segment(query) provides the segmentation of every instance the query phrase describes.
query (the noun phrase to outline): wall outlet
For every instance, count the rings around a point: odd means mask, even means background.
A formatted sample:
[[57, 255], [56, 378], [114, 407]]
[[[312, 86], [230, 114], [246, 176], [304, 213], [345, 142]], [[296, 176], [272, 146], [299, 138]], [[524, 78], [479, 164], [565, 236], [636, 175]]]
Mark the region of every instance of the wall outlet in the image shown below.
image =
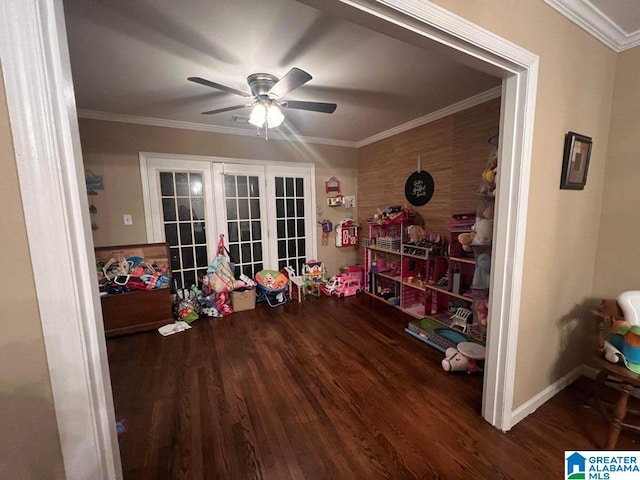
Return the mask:
[[132, 219], [132, 215], [128, 214], [125, 214], [123, 215], [124, 225], [132, 225], [133, 223]]

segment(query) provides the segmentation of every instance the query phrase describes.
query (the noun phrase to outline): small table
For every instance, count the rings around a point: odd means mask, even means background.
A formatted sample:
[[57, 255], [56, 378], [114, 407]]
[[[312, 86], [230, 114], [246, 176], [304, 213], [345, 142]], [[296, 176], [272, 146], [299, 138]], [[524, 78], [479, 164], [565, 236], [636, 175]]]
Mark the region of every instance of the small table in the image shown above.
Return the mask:
[[[605, 449], [610, 450], [614, 450], [622, 428], [640, 433], [640, 424], [634, 424], [627, 422], [627, 414], [631, 414], [636, 416], [640, 416], [640, 411], [628, 409], [628, 402], [629, 396], [635, 388], [640, 388], [640, 375], [633, 372], [628, 369], [622, 364], [614, 364], [599, 356], [595, 356], [592, 364], [600, 371], [596, 378], [595, 391], [595, 396], [598, 407], [602, 415], [610, 424], [608, 435], [606, 440]], [[615, 390], [619, 391], [618, 399], [614, 405], [608, 403], [601, 399], [600, 392], [606, 387], [605, 382], [608, 382]]]
[[485, 357], [485, 347], [476, 343], [472, 342], [460, 342], [457, 346], [458, 351], [462, 354], [468, 358], [475, 360], [483, 360]]

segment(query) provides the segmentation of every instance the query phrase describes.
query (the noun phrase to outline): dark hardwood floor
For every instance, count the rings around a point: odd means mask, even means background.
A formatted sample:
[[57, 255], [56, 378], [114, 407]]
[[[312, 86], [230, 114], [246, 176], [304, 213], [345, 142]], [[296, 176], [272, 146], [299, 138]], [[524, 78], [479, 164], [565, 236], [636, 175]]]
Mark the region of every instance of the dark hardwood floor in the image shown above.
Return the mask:
[[[255, 310], [236, 313], [223, 319], [198, 319], [191, 330], [164, 338], [156, 331], [109, 339], [107, 343], [117, 419], [126, 419], [130, 430], [119, 439], [125, 480], [198, 479], [491, 479], [549, 479], [563, 476], [564, 450], [593, 450], [601, 448], [606, 426], [588, 403], [589, 379], [580, 379], [505, 434], [495, 429], [480, 417], [482, 382], [480, 375], [448, 374], [440, 366], [442, 354], [404, 332], [408, 316], [365, 295], [340, 300], [326, 297], [312, 298], [275, 308], [260, 303]], [[623, 432], [617, 448], [636, 451], [638, 438]]]

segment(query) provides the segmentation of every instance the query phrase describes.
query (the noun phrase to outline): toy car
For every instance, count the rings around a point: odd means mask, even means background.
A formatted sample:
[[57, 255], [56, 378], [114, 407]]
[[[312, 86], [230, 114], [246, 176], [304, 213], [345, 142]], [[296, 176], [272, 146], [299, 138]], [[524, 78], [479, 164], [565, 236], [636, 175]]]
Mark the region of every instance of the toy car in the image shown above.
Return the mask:
[[338, 297], [343, 298], [347, 296], [350, 296], [361, 293], [361, 285], [359, 279], [348, 275], [337, 276], [337, 285], [334, 286], [331, 291], [331, 294]]
[[331, 277], [328, 281], [323, 287], [323, 289], [326, 293], [331, 294], [334, 289], [339, 285], [340, 285], [341, 279], [342, 279], [348, 276], [345, 274], [339, 274]]

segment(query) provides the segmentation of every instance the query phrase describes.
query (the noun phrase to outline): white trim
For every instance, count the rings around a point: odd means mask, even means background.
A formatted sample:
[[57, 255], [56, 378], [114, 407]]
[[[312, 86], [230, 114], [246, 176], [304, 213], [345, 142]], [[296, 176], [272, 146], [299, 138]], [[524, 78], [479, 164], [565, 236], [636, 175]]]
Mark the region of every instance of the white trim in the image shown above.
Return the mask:
[[280, 166], [303, 167], [308, 168], [314, 165], [312, 163], [298, 162], [274, 161], [270, 161], [255, 159], [246, 159], [226, 157], [217, 157], [196, 155], [184, 154], [158, 153], [150, 152], [139, 152], [139, 158], [144, 158], [146, 162], [150, 159], [159, 159], [175, 161], [196, 161], [212, 163], [241, 164], [247, 164], [261, 166]]
[[584, 365], [580, 365], [547, 387], [536, 395], [514, 410], [512, 419], [514, 424], [518, 422], [537, 410], [541, 406], [557, 394], [584, 374]]
[[613, 50], [618, 53], [623, 51], [640, 45], [640, 31], [636, 31], [631, 33], [627, 33], [623, 30], [605, 14], [587, 0], [543, 0], [550, 6], [574, 23]]
[[[445, 117], [465, 110], [499, 97], [501, 93], [501, 87], [498, 86], [426, 115], [397, 126], [359, 141], [344, 141], [329, 139], [322, 139], [314, 137], [289, 137], [272, 132], [269, 133], [270, 138], [309, 143], [313, 143], [352, 148], [359, 148], [389, 137], [438, 120]], [[255, 132], [243, 129], [172, 120], [96, 111], [83, 109], [78, 109], [78, 117], [106, 121], [147, 125], [234, 135], [255, 136]]]
[[465, 110], [499, 97], [503, 88], [499, 86], [463, 100], [419, 118], [390, 129], [367, 138], [356, 143], [356, 147], [362, 147], [378, 141], [401, 133], [412, 129], [435, 121], [445, 117]]
[[[520, 310], [529, 190], [533, 120], [537, 83], [537, 62], [529, 67], [529, 71], [505, 80], [501, 106], [500, 171], [497, 181], [499, 194], [496, 200], [496, 210], [494, 220], [494, 229], [490, 302], [491, 322], [488, 332], [483, 399], [483, 418], [506, 432], [515, 424], [512, 413]], [[515, 122], [508, 121], [508, 115], [514, 115]]]
[[149, 172], [148, 157], [143, 153], [139, 153], [139, 159], [143, 200], [143, 208], [145, 220], [146, 237], [148, 243], [153, 243], [154, 233], [154, 227], [153, 216], [151, 213], [153, 208], [152, 203], [152, 198]]
[[[69, 60], [62, 3], [57, 1], [6, 1], [0, 3], [0, 50], [29, 246], [35, 286], [66, 478], [75, 479], [120, 479], [121, 470], [101, 311], [94, 269], [95, 263]], [[51, 281], [51, 273], [55, 271], [55, 281]]]
[[[181, 129], [244, 136], [257, 137], [256, 131], [247, 129], [220, 126], [173, 120], [114, 113], [82, 109], [78, 109], [78, 117], [83, 118], [115, 122], [137, 124]], [[329, 145], [343, 147], [356, 147], [354, 142], [302, 136], [291, 135], [273, 130], [269, 130], [269, 140], [283, 140], [293, 142], [298, 142]]]

